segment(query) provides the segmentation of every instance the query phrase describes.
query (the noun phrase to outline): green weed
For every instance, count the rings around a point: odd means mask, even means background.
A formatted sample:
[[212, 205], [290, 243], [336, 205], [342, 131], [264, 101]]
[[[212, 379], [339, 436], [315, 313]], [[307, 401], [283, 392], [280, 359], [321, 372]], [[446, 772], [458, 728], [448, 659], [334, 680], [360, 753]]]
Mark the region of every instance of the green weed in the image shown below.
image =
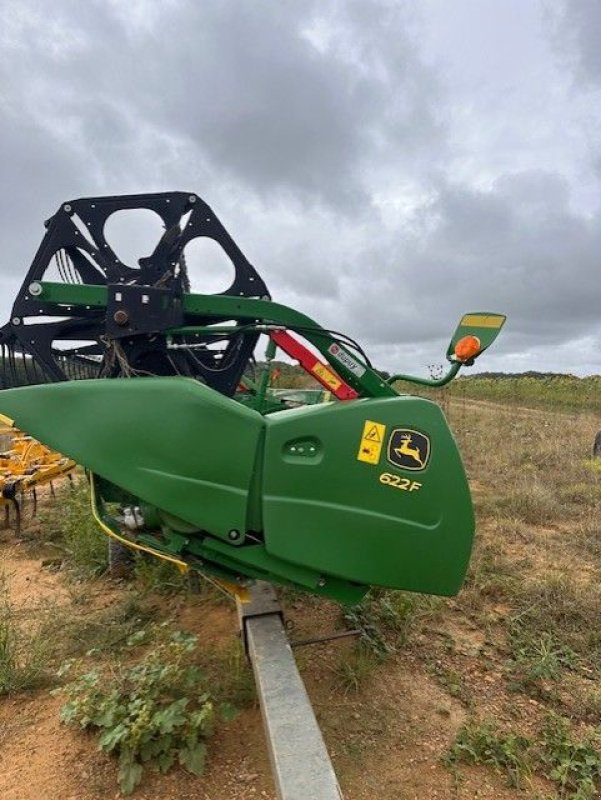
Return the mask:
[[579, 737], [574, 737], [567, 720], [551, 713], [547, 718], [543, 728], [540, 747], [537, 755], [540, 766], [548, 778], [557, 784], [560, 800], [593, 800], [601, 789], [601, 755], [598, 748], [601, 743], [601, 730], [590, 730]]
[[473, 699], [465, 684], [462, 672], [445, 665], [441, 662], [437, 662], [428, 666], [428, 670], [436, 679], [439, 684], [447, 691], [449, 695], [457, 699], [467, 706], [471, 706]]
[[0, 695], [38, 688], [49, 683], [48, 661], [50, 653], [52, 637], [50, 637], [45, 615], [41, 615], [41, 620], [29, 621], [19, 618], [16, 607], [11, 603], [8, 592], [8, 581], [4, 573], [0, 573]]
[[235, 710], [252, 706], [256, 701], [256, 693], [253, 673], [245, 654], [240, 640], [234, 640], [226, 648], [214, 651], [204, 650], [199, 655], [200, 662], [212, 688], [212, 693], [219, 705]]
[[60, 654], [63, 659], [91, 653], [109, 657], [127, 647], [128, 640], [133, 634], [144, 629], [156, 616], [156, 611], [150, 607], [141, 604], [136, 596], [125, 596], [125, 598], [111, 603], [107, 608], [94, 611], [83, 616], [79, 616], [63, 611], [59, 622], [61, 627]]
[[597, 670], [601, 653], [601, 633], [593, 620], [601, 620], [601, 587], [594, 583], [580, 583], [567, 576], [550, 576], [545, 580], [523, 585], [515, 599], [516, 610], [509, 622], [510, 635], [515, 642], [533, 642], [549, 636], [563, 652], [565, 658], [571, 659], [570, 650], [585, 664]]
[[513, 637], [510, 631], [510, 645], [512, 652], [509, 668], [513, 678], [513, 688], [541, 691], [543, 681], [558, 681], [565, 669], [575, 669], [577, 665], [577, 656], [571, 648], [557, 641], [551, 633], [545, 632], [533, 637], [525, 635], [519, 625], [514, 625]]
[[360, 642], [365, 649], [370, 650], [378, 659], [384, 659], [407, 641], [410, 633], [426, 620], [434, 619], [441, 611], [444, 603], [439, 598], [400, 591], [372, 590], [361, 603], [343, 610], [343, 618], [348, 628], [360, 630]]
[[499, 772], [505, 775], [510, 786], [520, 788], [522, 778], [530, 773], [529, 753], [532, 743], [529, 738], [516, 733], [499, 731], [496, 725], [490, 721], [478, 724], [472, 723], [465, 725], [460, 729], [454, 742], [446, 755], [445, 763], [455, 772], [459, 763], [490, 765]]
[[357, 692], [363, 687], [380, 662], [379, 656], [360, 642], [352, 650], [342, 655], [334, 668], [334, 674], [337, 682], [345, 695], [351, 692]]
[[133, 574], [138, 588], [145, 593], [175, 594], [181, 592], [187, 592], [189, 588], [188, 574], [180, 572], [177, 566], [170, 562], [142, 553], [136, 553]]
[[[135, 663], [125, 666], [121, 664], [114, 665], [110, 671], [97, 669], [87, 672], [60, 690], [69, 698], [61, 710], [61, 721], [97, 732], [100, 750], [119, 756], [118, 782], [122, 792], [129, 795], [141, 781], [144, 765], [152, 765], [165, 773], [178, 763], [196, 776], [204, 771], [206, 755], [206, 739], [211, 733], [214, 720], [214, 707], [205, 688], [203, 672], [190, 661], [196, 646], [196, 637], [174, 631], [166, 641], [158, 642], [148, 653]], [[133, 637], [131, 642], [134, 647], [143, 637]]]
[[502, 732], [493, 722], [470, 723], [462, 727], [445, 758], [445, 762], [458, 776], [458, 764], [463, 763], [488, 765], [505, 774], [511, 786], [520, 788], [523, 777], [535, 774], [551, 781], [556, 785], [559, 800], [594, 800], [601, 788], [601, 755], [599, 748], [601, 733], [599, 729], [589, 729], [579, 736], [575, 736], [568, 721], [554, 714], [549, 714], [536, 737], [531, 738], [512, 732]]
[[54, 501], [40, 516], [40, 521], [46, 539], [62, 551], [65, 564], [73, 576], [79, 579], [88, 579], [96, 577], [104, 573], [108, 565], [107, 537], [98, 529], [91, 512], [87, 480], [80, 479], [71, 486], [66, 484], [60, 488]]

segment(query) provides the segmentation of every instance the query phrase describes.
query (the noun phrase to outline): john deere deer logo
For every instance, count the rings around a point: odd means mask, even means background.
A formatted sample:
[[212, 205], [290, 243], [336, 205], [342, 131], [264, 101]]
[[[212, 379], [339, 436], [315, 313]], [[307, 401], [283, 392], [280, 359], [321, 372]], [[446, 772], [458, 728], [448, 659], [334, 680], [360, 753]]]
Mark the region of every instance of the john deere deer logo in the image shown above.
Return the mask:
[[418, 471], [426, 468], [430, 454], [430, 440], [426, 435], [410, 429], [393, 429], [388, 444], [388, 460], [394, 465], [406, 470]]

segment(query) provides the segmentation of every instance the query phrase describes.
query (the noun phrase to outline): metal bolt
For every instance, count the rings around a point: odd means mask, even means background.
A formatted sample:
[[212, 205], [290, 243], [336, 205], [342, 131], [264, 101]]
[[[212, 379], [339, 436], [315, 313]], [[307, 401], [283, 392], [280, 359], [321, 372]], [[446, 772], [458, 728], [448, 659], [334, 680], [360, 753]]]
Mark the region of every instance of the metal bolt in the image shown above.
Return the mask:
[[65, 204], [64, 207], [64, 211], [68, 213], [70, 213], [72, 209], [71, 205], [69, 204]]
[[235, 541], [239, 539], [240, 537], [240, 531], [236, 529], [233, 529], [228, 532], [228, 536], [230, 540]]
[[30, 284], [28, 290], [30, 295], [36, 297], [41, 295], [43, 290], [41, 284], [38, 282], [34, 282]]
[[123, 326], [127, 324], [129, 320], [129, 316], [126, 310], [119, 309], [114, 313], [113, 318], [114, 322], [119, 326]]
[[320, 577], [317, 583], [318, 586], [320, 587], [324, 587], [326, 584], [326, 580], [324, 577]]
[[21, 319], [18, 317], [13, 317], [12, 320], [11, 319], [13, 325], [17, 326], [21, 324]]
[[193, 204], [197, 201], [197, 197], [194, 195], [190, 195], [189, 198], [189, 202]]

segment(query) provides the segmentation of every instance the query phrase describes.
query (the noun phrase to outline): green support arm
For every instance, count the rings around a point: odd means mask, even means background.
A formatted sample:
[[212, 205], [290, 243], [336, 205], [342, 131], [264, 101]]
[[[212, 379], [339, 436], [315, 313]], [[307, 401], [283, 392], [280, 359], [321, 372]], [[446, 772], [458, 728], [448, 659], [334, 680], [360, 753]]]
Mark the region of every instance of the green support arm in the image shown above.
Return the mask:
[[[457, 374], [462, 365], [469, 364], [493, 342], [505, 321], [505, 316], [486, 312], [465, 315], [454, 333], [447, 353], [451, 366], [446, 375], [439, 379], [427, 379], [398, 373], [386, 381], [370, 366], [337, 340], [336, 336], [323, 328], [310, 317], [287, 306], [267, 300], [219, 295], [183, 294], [184, 317], [189, 324], [164, 331], [168, 337], [191, 335], [195, 333], [220, 333], [269, 332], [281, 328], [296, 331], [314, 346], [341, 377], [363, 397], [377, 397], [398, 396], [392, 383], [402, 380], [429, 387], [442, 387], [449, 383]], [[64, 307], [68, 313], [75, 305], [90, 308], [106, 308], [108, 303], [108, 286], [41, 282], [36, 285], [36, 295], [39, 301]], [[477, 350], [470, 359], [457, 358], [455, 352], [458, 342], [466, 337], [477, 341]], [[215, 319], [216, 323], [233, 319], [244, 324], [242, 329], [225, 325], [195, 325], [195, 321]]]
[[462, 363], [458, 361], [453, 362], [446, 375], [438, 379], [429, 379], [401, 374], [392, 375], [386, 382], [390, 385], [398, 381], [408, 381], [420, 385], [431, 387], [442, 387], [450, 383], [460, 370]]
[[[339, 375], [363, 397], [376, 397], [397, 396], [396, 391], [372, 368], [362, 361], [311, 318], [284, 305], [269, 301], [250, 298], [234, 298], [222, 295], [184, 294], [183, 299], [184, 314], [191, 324], [166, 331], [166, 335], [187, 334], [194, 332], [194, 318], [213, 319], [217, 322], [232, 319], [249, 323], [249, 330], [269, 332], [269, 326], [279, 327], [296, 331], [313, 344]], [[40, 282], [37, 299], [43, 302], [65, 306], [67, 311], [76, 306], [103, 308], [108, 304], [108, 286], [81, 285]]]

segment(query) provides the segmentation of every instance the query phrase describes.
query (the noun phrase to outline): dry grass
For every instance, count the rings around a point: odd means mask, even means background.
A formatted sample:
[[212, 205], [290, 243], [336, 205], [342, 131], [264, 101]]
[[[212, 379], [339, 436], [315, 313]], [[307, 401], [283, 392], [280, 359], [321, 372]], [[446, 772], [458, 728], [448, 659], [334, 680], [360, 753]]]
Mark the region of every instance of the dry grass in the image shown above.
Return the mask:
[[[450, 604], [447, 623], [452, 631], [450, 614], [460, 611], [486, 631], [492, 643], [487, 660], [481, 659], [478, 667], [486, 666], [484, 680], [495, 686], [493, 698], [488, 687], [474, 679], [469, 687], [471, 725], [491, 716], [505, 721], [516, 735], [529, 735], [543, 726], [546, 712], [565, 714], [566, 741], [575, 741], [583, 725], [600, 722], [601, 696], [598, 687], [601, 659], [601, 463], [590, 459], [591, 445], [601, 424], [592, 416], [536, 412], [500, 406], [478, 406], [468, 401], [454, 401], [449, 414], [471, 478], [476, 484], [478, 536], [466, 586], [456, 602]], [[465, 676], [466, 664], [451, 651], [438, 661], [438, 673]], [[561, 788], [558, 797], [593, 797], [598, 777], [579, 794]], [[595, 758], [591, 754], [600, 741], [591, 738], [589, 758]], [[536, 792], [529, 786], [523, 793], [535, 798]], [[526, 701], [527, 714], [518, 710]]]
[[590, 684], [590, 677], [598, 674], [601, 651], [601, 484], [601, 468], [588, 457], [599, 425], [594, 417], [526, 411], [501, 407], [478, 407], [464, 401], [452, 404], [450, 415], [471, 479], [477, 479], [478, 538], [466, 587], [458, 601], [458, 607], [489, 625], [493, 618], [501, 635], [498, 658], [507, 657], [505, 671], [510, 688], [543, 698], [547, 706], [565, 707], [565, 693], [561, 691], [562, 681], [570, 680], [573, 695], [582, 701], [571, 705], [572, 718], [587, 720], [599, 706], [599, 697]]

